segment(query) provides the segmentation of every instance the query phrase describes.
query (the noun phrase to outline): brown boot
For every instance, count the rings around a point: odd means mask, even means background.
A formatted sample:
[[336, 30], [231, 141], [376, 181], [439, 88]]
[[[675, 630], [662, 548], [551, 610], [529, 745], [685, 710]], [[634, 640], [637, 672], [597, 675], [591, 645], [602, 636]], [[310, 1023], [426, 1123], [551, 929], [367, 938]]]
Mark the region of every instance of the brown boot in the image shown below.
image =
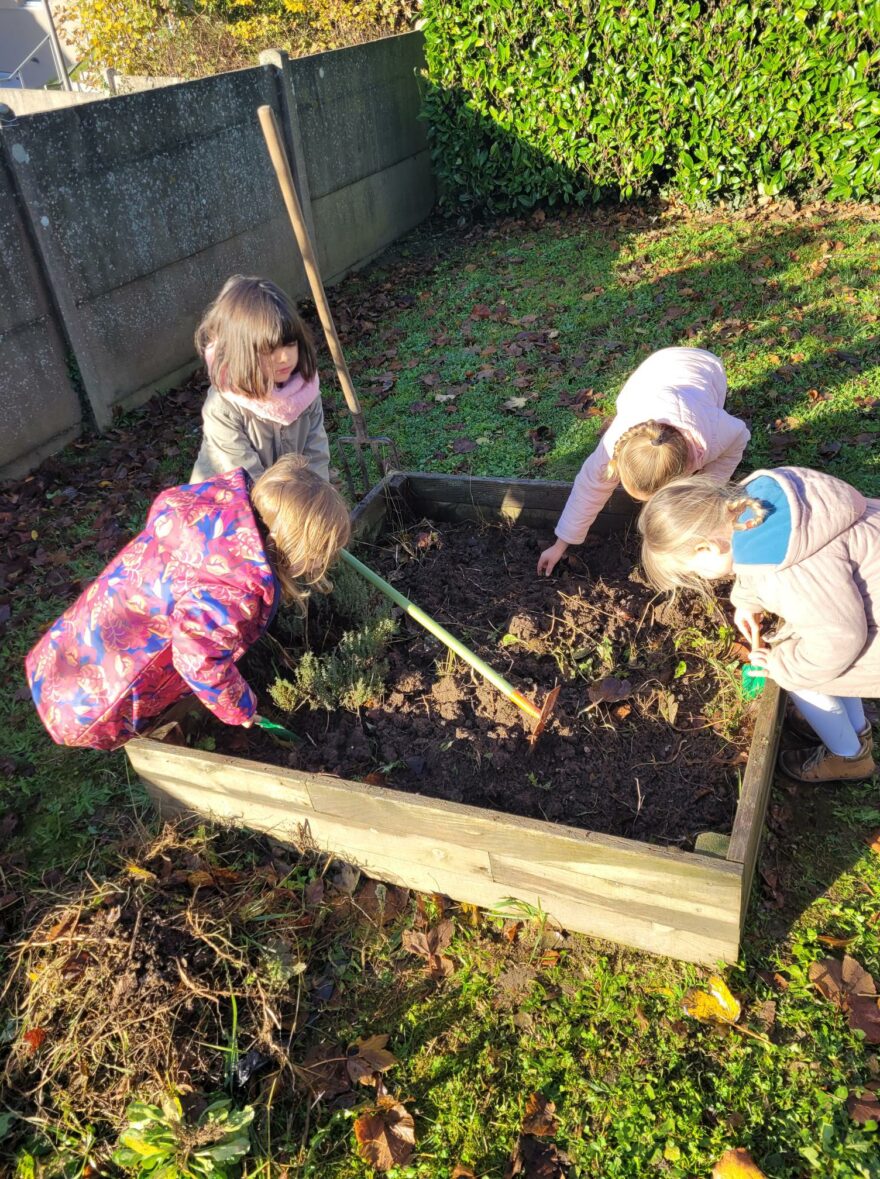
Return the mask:
[[786, 776], [795, 781], [815, 784], [838, 781], [863, 781], [876, 773], [878, 768], [873, 758], [871, 742], [869, 737], [864, 740], [858, 753], [850, 757], [833, 754], [822, 744], [811, 748], [783, 751], [779, 757], [779, 768]]

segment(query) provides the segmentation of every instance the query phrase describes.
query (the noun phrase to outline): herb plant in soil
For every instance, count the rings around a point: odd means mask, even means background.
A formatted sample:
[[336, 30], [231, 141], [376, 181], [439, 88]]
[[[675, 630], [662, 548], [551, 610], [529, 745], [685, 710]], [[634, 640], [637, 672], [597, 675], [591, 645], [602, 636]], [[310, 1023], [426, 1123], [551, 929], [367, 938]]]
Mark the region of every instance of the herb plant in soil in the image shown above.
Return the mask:
[[[546, 580], [533, 572], [542, 535], [527, 527], [421, 521], [401, 530], [364, 555], [369, 563], [539, 704], [557, 683], [562, 688], [552, 721], [533, 749], [528, 742], [532, 723], [506, 698], [413, 622], [396, 622], [357, 574], [346, 569], [330, 607], [317, 608], [308, 623], [310, 644], [325, 644], [322, 654], [287, 645], [277, 633], [252, 656], [248, 671], [274, 701], [282, 720], [305, 739], [292, 751], [256, 732], [232, 734], [232, 749], [257, 758], [517, 814], [687, 848], [701, 830], [729, 831], [736, 806], [738, 778], [750, 738], [754, 707], [739, 698], [737, 647], [722, 614], [695, 595], [670, 603], [647, 587], [635, 561], [635, 540], [595, 539], [564, 563], [562, 575]], [[230, 748], [230, 734], [215, 729], [209, 740], [219, 748]], [[352, 630], [352, 589], [364, 598]]]

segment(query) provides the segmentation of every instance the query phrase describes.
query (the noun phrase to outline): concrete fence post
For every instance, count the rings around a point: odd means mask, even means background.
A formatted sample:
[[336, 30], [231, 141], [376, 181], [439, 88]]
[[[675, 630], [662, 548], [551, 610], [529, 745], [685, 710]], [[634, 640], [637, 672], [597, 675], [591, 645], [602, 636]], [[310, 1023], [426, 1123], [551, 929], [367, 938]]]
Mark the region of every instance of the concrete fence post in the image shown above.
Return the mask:
[[[280, 99], [281, 116], [280, 121], [297, 192], [312, 243], [316, 248], [315, 226], [307, 172], [305, 155], [289, 55], [283, 50], [266, 50], [259, 54], [259, 65], [275, 67]], [[272, 167], [267, 154], [267, 167]]]
[[76, 362], [53, 293], [43, 258], [37, 244], [26, 201], [22, 197], [17, 183], [15, 145], [8, 151], [8, 128], [0, 128], [0, 271], [5, 276], [0, 287], [0, 480], [22, 476], [40, 461], [80, 435], [83, 426], [90, 423], [90, 414], [74, 378]]

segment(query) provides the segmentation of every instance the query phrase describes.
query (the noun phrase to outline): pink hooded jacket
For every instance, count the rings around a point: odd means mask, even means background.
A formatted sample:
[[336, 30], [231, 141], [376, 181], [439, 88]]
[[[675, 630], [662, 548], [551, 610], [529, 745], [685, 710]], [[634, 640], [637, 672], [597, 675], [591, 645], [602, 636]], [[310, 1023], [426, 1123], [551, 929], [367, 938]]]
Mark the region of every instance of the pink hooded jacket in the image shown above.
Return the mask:
[[784, 621], [772, 643], [768, 672], [786, 690], [810, 689], [836, 696], [880, 695], [880, 648], [876, 615], [880, 598], [880, 500], [868, 499], [850, 485], [834, 477], [804, 468], [786, 467], [757, 472], [744, 482], [747, 491], [771, 509], [763, 524], [733, 535], [734, 581], [731, 599], [736, 606], [754, 612], [766, 611], [780, 616]]
[[580, 544], [620, 481], [606, 479], [605, 471], [618, 440], [625, 431], [642, 422], [655, 420], [680, 430], [688, 442], [690, 453], [690, 474], [699, 471], [722, 482], [728, 482], [739, 462], [751, 435], [744, 423], [723, 410], [728, 382], [720, 358], [708, 351], [696, 348], [672, 347], [655, 352], [644, 361], [627, 380], [616, 401], [616, 416], [596, 447], [583, 464], [555, 530], [557, 537], [569, 544]]
[[27, 675], [38, 713], [56, 744], [114, 750], [151, 725], [168, 707], [191, 692], [222, 721], [235, 726], [253, 718], [257, 700], [235, 663], [264, 632], [280, 599], [280, 589], [249, 499], [250, 478], [239, 468], [202, 483], [167, 489], [154, 500], [145, 526], [41, 638], [25, 659]]

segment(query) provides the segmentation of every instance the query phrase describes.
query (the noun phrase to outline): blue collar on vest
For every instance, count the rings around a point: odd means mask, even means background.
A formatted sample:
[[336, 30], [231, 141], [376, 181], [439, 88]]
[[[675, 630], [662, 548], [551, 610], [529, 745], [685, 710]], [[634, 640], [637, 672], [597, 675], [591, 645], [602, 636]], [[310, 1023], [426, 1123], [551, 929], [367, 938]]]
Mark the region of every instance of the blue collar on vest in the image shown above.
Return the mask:
[[[778, 480], [770, 476], [760, 476], [745, 485], [745, 493], [752, 498], [759, 500], [767, 513], [762, 523], [750, 529], [734, 532], [732, 543], [734, 565], [781, 564], [788, 551], [792, 525], [790, 505], [783, 489]], [[751, 509], [746, 509], [739, 518], [739, 523], [752, 517]]]

